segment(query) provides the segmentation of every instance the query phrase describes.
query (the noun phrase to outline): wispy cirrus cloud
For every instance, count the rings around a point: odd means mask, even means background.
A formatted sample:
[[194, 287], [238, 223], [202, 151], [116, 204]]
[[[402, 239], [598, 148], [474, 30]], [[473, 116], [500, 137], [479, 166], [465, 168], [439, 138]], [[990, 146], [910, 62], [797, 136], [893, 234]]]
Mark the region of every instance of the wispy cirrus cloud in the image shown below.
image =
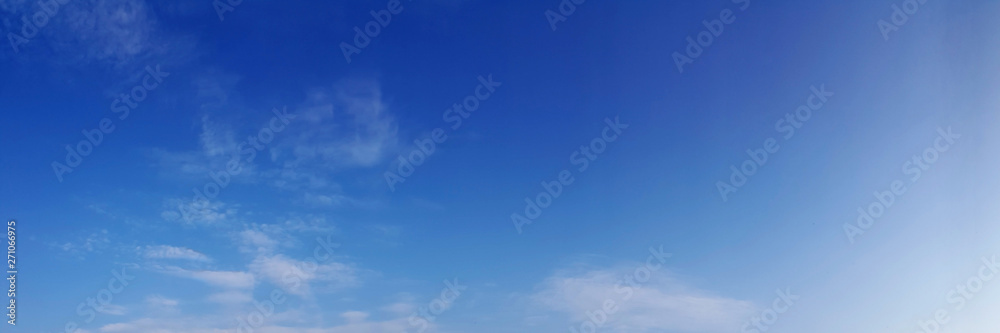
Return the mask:
[[211, 262], [212, 259], [201, 253], [188, 248], [165, 245], [160, 245], [156, 246], [147, 246], [141, 249], [143, 256], [148, 259], [175, 259], [202, 262]]
[[255, 281], [254, 276], [248, 272], [238, 271], [193, 270], [182, 268], [175, 266], [153, 266], [151, 270], [161, 273], [187, 279], [195, 280], [217, 287], [232, 289], [248, 289], [253, 288]]
[[[263, 326], [254, 328], [252, 332], [273, 333], [355, 333], [359, 332], [372, 333], [394, 333], [403, 332], [411, 327], [405, 317], [392, 318], [383, 320], [370, 320], [367, 313], [358, 311], [348, 311], [340, 313], [340, 323], [331, 325], [320, 325], [313, 323], [305, 323], [297, 318], [301, 315], [298, 310], [279, 312], [268, 318], [268, 323]], [[101, 327], [98, 331], [103, 333], [136, 332], [181, 333], [216, 333], [233, 332], [236, 328], [231, 316], [188, 316], [184, 317], [155, 318], [149, 317], [126, 322], [110, 324]]]
[[220, 225], [231, 220], [236, 217], [238, 210], [235, 206], [228, 205], [220, 201], [204, 200], [190, 201], [185, 201], [181, 199], [169, 199], [164, 204], [164, 209], [159, 216], [168, 221], [181, 222], [193, 226], [197, 225], [206, 226]]
[[97, 0], [79, 2], [78, 9], [66, 8], [65, 18], [66, 28], [74, 33], [63, 35], [65, 37], [58, 40], [62, 47], [76, 49], [83, 45], [87, 46], [81, 55], [93, 60], [113, 62], [123, 62], [147, 52], [152, 52], [156, 48], [154, 30], [157, 24], [156, 19], [145, 1], [139, 0]]
[[284, 153], [292, 157], [284, 163], [286, 167], [294, 167], [302, 165], [314, 165], [331, 170], [337, 170], [350, 167], [369, 167], [380, 163], [390, 150], [398, 145], [398, 127], [390, 111], [388, 102], [384, 99], [381, 87], [375, 80], [369, 79], [341, 80], [331, 88], [317, 89], [310, 93], [302, 108], [302, 123], [297, 135], [285, 141], [281, 147]]
[[688, 332], [739, 332], [740, 324], [753, 313], [756, 307], [750, 302], [713, 295], [709, 292], [695, 288], [666, 273], [653, 273], [648, 282], [626, 281], [625, 277], [632, 274], [634, 270], [623, 264], [617, 268], [597, 269], [582, 271], [560, 271], [549, 277], [539, 285], [537, 291], [529, 297], [532, 303], [542, 309], [559, 313], [568, 317], [573, 327], [592, 319], [587, 314], [603, 308], [606, 301], [611, 300], [616, 304], [618, 310], [608, 316], [601, 329], [612, 332], [660, 332], [665, 331]]
[[311, 296], [314, 290], [313, 284], [322, 286], [323, 290], [329, 291], [359, 286], [360, 282], [356, 269], [346, 264], [335, 262], [330, 262], [317, 264], [298, 260], [280, 254], [278, 255], [260, 255], [250, 265], [250, 271], [263, 280], [267, 281], [281, 288], [290, 294], [301, 296]]
[[169, 310], [179, 305], [179, 300], [167, 298], [159, 295], [151, 295], [146, 297], [145, 302], [149, 306], [159, 310]]
[[309, 261], [299, 260], [280, 253], [281, 248], [293, 246], [295, 238], [289, 233], [293, 231], [304, 232], [311, 232], [316, 227], [305, 227], [297, 222], [287, 222], [283, 224], [267, 225], [256, 225], [237, 233], [237, 239], [241, 243], [240, 248], [244, 253], [252, 254], [254, 258], [248, 266], [249, 272], [262, 281], [266, 281], [290, 294], [306, 297], [313, 296], [313, 285], [319, 286], [325, 291], [340, 290], [361, 285], [358, 270], [350, 265], [336, 261], [331, 257], [321, 262], [314, 258]]
[[89, 233], [85, 236], [79, 237], [75, 240], [62, 242], [50, 243], [50, 245], [63, 251], [71, 255], [81, 258], [91, 253], [99, 253], [111, 247], [111, 241], [109, 231], [103, 228], [102, 230]]
[[[264, 184], [295, 194], [289, 197], [297, 204], [326, 207], [372, 207], [372, 203], [347, 193], [338, 180], [347, 171], [367, 168], [378, 165], [398, 146], [397, 125], [377, 81], [370, 79], [343, 80], [327, 88], [312, 89], [304, 102], [288, 108], [288, 113], [296, 117], [270, 142], [261, 142], [257, 151], [240, 144], [267, 127], [260, 118], [271, 114], [266, 111], [259, 117], [247, 117], [247, 112], [261, 108], [248, 108], [238, 89], [239, 77], [214, 72], [196, 81], [197, 97], [201, 110], [197, 148], [179, 151], [156, 148], [150, 149], [148, 154], [160, 169], [162, 175], [188, 181], [197, 186], [211, 175], [224, 172], [232, 161], [240, 161], [240, 172], [228, 178], [230, 182], [243, 185]], [[208, 219], [219, 217], [208, 215]]]
[[230, 290], [228, 291], [224, 291], [211, 294], [206, 298], [207, 301], [220, 304], [245, 304], [253, 301], [253, 296], [250, 291], [242, 290]]
[[[280, 136], [275, 136], [274, 142], [268, 143], [266, 153], [254, 159], [256, 163], [271, 164], [264, 175], [284, 181], [273, 184], [286, 186], [299, 183], [314, 188], [318, 185], [326, 185], [325, 178], [303, 172], [307, 170], [331, 173], [351, 168], [376, 166], [398, 145], [398, 127], [383, 96], [380, 85], [374, 80], [342, 80], [331, 88], [314, 89], [300, 105], [289, 110], [296, 118]], [[234, 109], [242, 111], [268, 108], [247, 108], [235, 87], [239, 79], [223, 74], [217, 74], [198, 80], [196, 86], [203, 113], [200, 118], [199, 150], [183, 152], [155, 151], [152, 157], [158, 160], [161, 166], [187, 173], [204, 173], [217, 170], [237, 153], [241, 135], [251, 134], [260, 129], [260, 124], [247, 123], [243, 126], [236, 126], [230, 121], [224, 122], [213, 120], [225, 116], [225, 111]]]
[[[8, 39], [5, 32], [4, 45], [0, 52], [21, 60], [43, 60], [47, 63], [74, 66], [85, 64], [96, 64], [129, 73], [151, 61], [168, 60], [173, 64], [187, 61], [195, 43], [193, 38], [161, 30], [156, 10], [144, 0], [75, 0], [58, 6], [58, 11], [51, 15], [44, 26], [38, 28], [35, 36], [17, 44], [15, 48], [7, 45]], [[16, 0], [2, 0], [0, 7], [9, 17], [31, 16], [43, 10], [38, 1]], [[22, 34], [22, 22], [18, 19], [5, 21], [6, 31]]]

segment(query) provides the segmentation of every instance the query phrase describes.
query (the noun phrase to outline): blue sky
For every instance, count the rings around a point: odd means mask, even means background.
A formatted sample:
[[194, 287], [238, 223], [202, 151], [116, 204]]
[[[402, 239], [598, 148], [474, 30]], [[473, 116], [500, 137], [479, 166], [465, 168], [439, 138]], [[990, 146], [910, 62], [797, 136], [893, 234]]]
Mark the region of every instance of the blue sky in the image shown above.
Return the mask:
[[[998, 147], [998, 43], [1000, 4], [994, 1], [667, 1], [533, 1], [493, 2], [461, 0], [314, 2], [244, 1], [230, 8], [218, 1], [68, 0], [29, 39], [22, 20], [47, 10], [31, 0], [0, 0], [4, 42], [0, 50], [0, 101], [5, 139], [0, 141], [0, 215], [18, 220], [18, 325], [3, 330], [41, 332], [592, 332], [760, 332], [764, 331], [869, 332], [996, 332], [1000, 293], [989, 263], [997, 254]], [[369, 24], [379, 32], [365, 45], [355, 44], [356, 31]], [[860, 227], [858, 209], [882, 213]], [[400, 156], [414, 167], [401, 176]], [[518, 228], [511, 215], [532, 221]], [[346, 60], [343, 45], [358, 48]], [[749, 174], [732, 174], [749, 162]]]

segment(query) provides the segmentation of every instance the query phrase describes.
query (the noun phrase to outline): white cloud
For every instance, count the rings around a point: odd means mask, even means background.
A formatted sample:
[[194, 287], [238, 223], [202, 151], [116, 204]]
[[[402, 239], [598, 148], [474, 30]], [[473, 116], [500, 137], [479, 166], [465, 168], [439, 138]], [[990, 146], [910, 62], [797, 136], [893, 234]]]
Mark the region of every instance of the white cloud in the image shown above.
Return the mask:
[[[253, 164], [265, 163], [269, 158], [275, 168], [265, 172], [266, 176], [275, 178], [274, 184], [284, 187], [297, 186], [316, 188], [331, 185], [322, 174], [352, 167], [369, 167], [378, 165], [398, 144], [398, 128], [378, 83], [373, 80], [343, 80], [332, 88], [318, 89], [308, 94], [308, 98], [298, 107], [288, 109], [293, 118], [287, 129], [276, 135], [265, 151], [259, 152]], [[236, 88], [237, 76], [216, 73], [208, 77], [197, 79], [196, 83], [204, 112], [201, 117], [200, 150], [196, 152], [172, 152], [154, 151], [154, 156], [163, 167], [186, 173], [202, 174], [220, 168], [237, 153], [236, 149], [245, 134], [254, 134], [261, 129], [261, 124], [250, 123], [242, 129], [230, 125], [233, 121], [217, 122], [212, 119], [227, 116], [226, 111], [255, 112], [258, 108], [245, 108]], [[268, 115], [270, 110], [262, 110]], [[307, 173], [304, 169], [314, 169]]]
[[248, 291], [226, 291], [217, 293], [210, 294], [206, 299], [211, 302], [223, 304], [241, 304], [250, 303], [253, 299], [252, 294]]
[[394, 118], [390, 115], [387, 104], [383, 99], [380, 86], [373, 80], [346, 80], [337, 84], [332, 91], [318, 91], [311, 93], [302, 112], [302, 118], [307, 127], [296, 136], [288, 149], [295, 158], [294, 164], [301, 164], [314, 160], [332, 168], [358, 166], [367, 167], [380, 163], [390, 149], [395, 148], [398, 142], [397, 129]]
[[[279, 246], [278, 241], [266, 232], [258, 229], [248, 229], [239, 233], [238, 237], [242, 244], [241, 248], [243, 252], [252, 253], [271, 253]], [[276, 230], [271, 233], [281, 233], [281, 230]]]
[[267, 281], [292, 295], [305, 296], [312, 296], [314, 284], [326, 290], [336, 290], [359, 285], [359, 280], [356, 269], [346, 264], [333, 261], [332, 256], [319, 263], [314, 257], [306, 260], [294, 259], [280, 253], [280, 249], [284, 247], [292, 248], [299, 240], [291, 235], [288, 231], [303, 232], [314, 232], [318, 230], [326, 230], [330, 227], [325, 226], [325, 220], [314, 218], [309, 224], [299, 219], [293, 219], [281, 224], [269, 224], [255, 225], [238, 233], [236, 238], [242, 252], [254, 256], [253, 261], [248, 265], [249, 271], [262, 281]]
[[96, 308], [97, 312], [112, 315], [119, 315], [117, 316], [126, 315], [127, 309], [123, 306], [112, 304], [107, 304], [105, 305], [101, 305]]
[[84, 237], [81, 237], [74, 241], [65, 242], [50, 244], [53, 246], [72, 255], [81, 258], [90, 253], [99, 253], [106, 249], [110, 246], [111, 241], [107, 230], [99, 230], [101, 231], [91, 233]]
[[355, 200], [346, 196], [337, 194], [326, 195], [320, 194], [308, 193], [308, 192], [304, 194], [304, 202], [315, 205], [322, 206], [336, 206], [334, 207], [342, 206], [346, 204], [351, 204], [355, 203]]
[[236, 215], [238, 211], [235, 207], [227, 205], [219, 201], [201, 200], [194, 200], [190, 199], [180, 199], [168, 200], [165, 205], [165, 209], [160, 216], [166, 220], [184, 223], [190, 225], [218, 225], [228, 221]]
[[[99, 328], [98, 332], [111, 333], [123, 333], [144, 332], [167, 333], [179, 333], [183, 332], [198, 333], [229, 333], [233, 332], [233, 327], [226, 327], [218, 324], [221, 321], [195, 317], [188, 317], [180, 320], [173, 318], [142, 318], [128, 322], [108, 324]], [[207, 325], [220, 326], [217, 328], [207, 328]]]
[[159, 295], [150, 295], [146, 297], [145, 302], [148, 310], [156, 313], [163, 314], [174, 314], [179, 313], [178, 305], [181, 304], [179, 300], [167, 298]]
[[255, 282], [254, 276], [250, 273], [238, 271], [222, 271], [200, 270], [190, 270], [172, 266], [154, 267], [153, 270], [166, 274], [199, 281], [218, 287], [237, 289], [248, 289], [253, 287]]
[[532, 301], [543, 308], [567, 315], [575, 328], [589, 319], [586, 313], [601, 309], [605, 301], [612, 300], [620, 307], [615, 313], [608, 315], [607, 322], [601, 330], [616, 332], [654, 332], [667, 331], [690, 332], [739, 332], [740, 324], [752, 315], [755, 309], [753, 303], [713, 295], [686, 285], [662, 272], [653, 274], [650, 280], [631, 288], [624, 280], [624, 276], [631, 275], [634, 270], [622, 269], [604, 270], [594, 270], [576, 274], [561, 272], [545, 280], [538, 291], [530, 297]]
[[173, 299], [169, 299], [159, 295], [149, 295], [145, 300], [147, 304], [158, 307], [173, 307], [178, 305], [180, 301]]
[[282, 226], [286, 230], [294, 232], [316, 232], [329, 234], [337, 229], [332, 224], [327, 221], [325, 217], [319, 216], [308, 215], [304, 217], [293, 217], [286, 219]]
[[[157, 148], [149, 149], [148, 156], [153, 160], [163, 176], [178, 179], [202, 186], [207, 182], [214, 181], [213, 175], [219, 175], [222, 182], [234, 184], [254, 184], [267, 175], [260, 175], [258, 169], [267, 164], [267, 147], [274, 144], [265, 144], [263, 150], [257, 151], [247, 138], [252, 135], [256, 135], [262, 128], [267, 128], [267, 122], [251, 123], [245, 126], [239, 126], [245, 122], [245, 114], [255, 114], [261, 112], [271, 115], [267, 110], [247, 109], [237, 106], [231, 106], [227, 103], [241, 104], [228, 101], [229, 97], [218, 97], [202, 104], [203, 109], [221, 109], [226, 111], [203, 111], [199, 121], [201, 130], [197, 139], [197, 148], [181, 151], [169, 151]], [[279, 140], [283, 133], [276, 133], [274, 138]], [[231, 115], [237, 109], [243, 114]], [[231, 166], [236, 168], [230, 173]]]
[[187, 248], [164, 245], [160, 245], [158, 246], [149, 246], [145, 247], [143, 253], [146, 258], [151, 259], [175, 259], [196, 261], [203, 262], [210, 262], [211, 260], [208, 256], [193, 250]]
[[[237, 147], [249, 135], [256, 135], [266, 124], [272, 112], [257, 106], [248, 108], [237, 90], [239, 78], [231, 75], [214, 73], [196, 81], [202, 108], [197, 148], [186, 151], [169, 151], [153, 148], [149, 154], [165, 176], [178, 178], [198, 186], [203, 185], [210, 173], [224, 171], [235, 156], [240, 158], [241, 171], [230, 179], [233, 184], [265, 184], [293, 193], [289, 197], [296, 204], [336, 207], [371, 207], [372, 203], [346, 193], [334, 179], [337, 173], [351, 169], [381, 166], [386, 158], [398, 149], [397, 125], [382, 94], [381, 88], [375, 80], [344, 80], [328, 88], [317, 89], [310, 93], [305, 101], [286, 109], [291, 118], [287, 126], [259, 151], [245, 147], [242, 155]], [[162, 215], [165, 219], [174, 220], [181, 218], [176, 206], [195, 211], [192, 218], [202, 224], [210, 224], [224, 220], [231, 214], [219, 208], [216, 202], [192, 202], [173, 203]], [[253, 150], [253, 162], [247, 162], [251, 154]]]
[[301, 261], [280, 255], [259, 255], [250, 265], [250, 271], [263, 280], [268, 281], [291, 294], [302, 296], [311, 296], [313, 291], [313, 284], [322, 284], [323, 289], [334, 290], [358, 286], [360, 283], [355, 269], [343, 263], [331, 262], [317, 263], [313, 261]]
[[[231, 333], [235, 331], [236, 325], [218, 325], [214, 328], [206, 328], [204, 321], [193, 321], [188, 319], [178, 320], [168, 320], [145, 318], [126, 323], [109, 324], [99, 328], [100, 332], [110, 333], [127, 332], [184, 333]], [[370, 321], [352, 322], [337, 326], [325, 327], [297, 327], [270, 325], [252, 329], [254, 333], [380, 333], [395, 333], [404, 332], [412, 328], [407, 322], [405, 318], [400, 318], [383, 321]]]
[[[92, 63], [114, 68], [131, 75], [157, 59], [173, 63], [185, 62], [190, 59], [194, 39], [161, 30], [154, 10], [143, 0], [74, 0], [58, 6], [58, 10], [28, 43], [17, 45], [22, 59], [31, 59], [51, 64], [74, 66]], [[0, 2], [0, 10], [5, 11], [4, 17], [11, 17], [9, 30], [20, 34], [20, 20], [13, 20], [24, 15], [29, 17], [42, 10], [37, 1], [6, 0]], [[58, 3], [55, 1], [40, 1], [47, 3]], [[1, 52], [13, 49], [7, 48]]]
[[[208, 158], [214, 158], [221, 157], [225, 158], [222, 162], [232, 159], [232, 157], [238, 155], [237, 149], [239, 145], [234, 132], [224, 125], [217, 124], [213, 123], [207, 115], [202, 115], [202, 131], [199, 138], [202, 148], [202, 153]], [[216, 166], [221, 169], [224, 165], [217, 163]]]
[[382, 310], [391, 314], [398, 315], [408, 315], [417, 310], [416, 306], [409, 302], [398, 302], [386, 306], [382, 308]]
[[[296, 117], [279, 139], [270, 145], [271, 160], [277, 168], [261, 173], [271, 179], [273, 185], [286, 190], [312, 190], [302, 194], [307, 204], [329, 205], [358, 204], [357, 200], [348, 197], [341, 192], [339, 187], [328, 179], [331, 174], [353, 168], [366, 168], [380, 165], [389, 154], [398, 148], [397, 124], [389, 111], [389, 105], [383, 98], [380, 86], [373, 80], [344, 80], [332, 88], [318, 89], [309, 94], [307, 100], [290, 112]], [[316, 193], [321, 188], [326, 193]]]
[[151, 40], [155, 24], [155, 18], [143, 0], [93, 0], [80, 2], [75, 5], [81, 10], [76, 10], [71, 6], [65, 8], [64, 18], [70, 34], [62, 42], [71, 44], [74, 48], [85, 46], [85, 52], [80, 53], [91, 59], [112, 62], [118, 62], [127, 61], [150, 50], [155, 47]]
[[312, 237], [301, 238], [302, 234], [311, 236], [317, 233], [329, 234], [335, 231], [334, 226], [327, 222], [325, 218], [310, 215], [303, 217], [297, 217], [285, 218], [283, 223], [269, 224], [251, 224], [245, 229], [235, 234], [235, 242], [240, 245], [240, 250], [245, 253], [252, 254], [269, 254], [276, 253], [281, 248], [293, 248], [305, 241], [314, 243]]
[[365, 321], [369, 317], [369, 313], [358, 311], [350, 311], [341, 313], [341, 317], [345, 319], [349, 323], [360, 323]]

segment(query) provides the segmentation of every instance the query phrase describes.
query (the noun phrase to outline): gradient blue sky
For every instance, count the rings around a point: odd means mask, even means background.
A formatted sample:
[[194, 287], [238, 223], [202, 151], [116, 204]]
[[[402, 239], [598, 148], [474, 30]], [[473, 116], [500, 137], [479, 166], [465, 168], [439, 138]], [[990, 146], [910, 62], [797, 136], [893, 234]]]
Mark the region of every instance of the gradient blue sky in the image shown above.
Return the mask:
[[[752, 1], [744, 11], [734, 1], [585, 1], [553, 31], [544, 12], [558, 9], [560, 1], [403, 0], [403, 10], [348, 64], [339, 48], [388, 1], [245, 1], [220, 20], [210, 1], [72, 0], [17, 53], [6, 42], [0, 45], [0, 101], [4, 138], [0, 143], [0, 215], [19, 221], [18, 332], [64, 332], [64, 323], [75, 322], [83, 332], [229, 332], [275, 289], [289, 295], [255, 332], [417, 332], [410, 315], [437, 299], [449, 279], [468, 287], [429, 328], [436, 332], [569, 332], [609, 298], [622, 305], [600, 328], [607, 332], [747, 332], [745, 324], [771, 307], [777, 289], [789, 289], [801, 298], [770, 327], [772, 331], [851, 332], [914, 332], [940, 308], [951, 312], [945, 329], [956, 332], [994, 332], [1000, 329], [1000, 281], [989, 282], [960, 310], [947, 300], [949, 290], [975, 276], [983, 258], [998, 254], [999, 81], [1000, 2], [980, 0], [928, 1], [886, 40], [877, 26], [903, 1]], [[258, 133], [278, 108], [297, 116], [216, 198], [199, 204], [192, 219], [178, 218], [177, 208], [192, 203], [192, 189], [209, 183], [247, 136]], [[509, 219], [562, 170], [572, 170], [575, 181], [520, 235]], [[449, 138], [393, 192], [383, 174], [436, 128], [446, 129]], [[849, 243], [843, 228], [897, 178], [909, 188], [866, 233]], [[723, 202], [715, 185], [773, 136], [781, 146], [749, 181]], [[680, 74], [672, 57], [724, 9], [734, 10], [735, 20]], [[106, 117], [117, 127], [61, 182], [51, 167]], [[572, 153], [601, 135], [607, 117], [630, 126], [582, 173], [570, 162]], [[962, 135], [915, 183], [902, 170], [904, 163], [933, 145], [941, 127]], [[123, 120], [111, 109], [115, 98], [142, 82], [148, 65], [170, 74]], [[774, 123], [797, 108], [820, 86], [835, 94], [786, 141]], [[454, 131], [441, 114], [474, 93], [483, 75], [503, 83]], [[336, 253], [293, 290], [280, 280], [283, 273], [298, 270], [312, 255], [318, 236], [337, 243]], [[625, 301], [615, 283], [646, 263], [651, 246], [673, 255]], [[100, 293], [115, 269], [136, 277], [87, 323], [77, 306]], [[32, 0], [0, 0], [4, 34], [21, 31], [21, 17], [40, 10]]]

